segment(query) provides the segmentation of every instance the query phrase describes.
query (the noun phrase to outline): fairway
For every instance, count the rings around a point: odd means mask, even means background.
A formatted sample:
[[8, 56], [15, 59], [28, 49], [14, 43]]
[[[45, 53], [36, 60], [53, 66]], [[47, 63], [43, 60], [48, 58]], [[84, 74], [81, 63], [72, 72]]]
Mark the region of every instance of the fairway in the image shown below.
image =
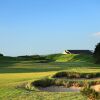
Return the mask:
[[71, 71], [83, 73], [87, 73], [100, 72], [100, 65], [93, 64], [92, 62], [92, 58], [91, 56], [83, 55], [63, 55], [57, 54], [59, 55], [50, 55], [46, 57], [54, 60], [52, 62], [44, 63], [38, 62], [38, 63], [33, 60], [32, 59], [27, 61], [25, 60], [17, 60], [17, 61], [13, 59], [13, 61], [10, 57], [8, 61], [8, 58], [6, 58], [0, 59], [0, 100], [85, 100], [79, 92], [57, 92], [44, 92], [36, 90], [37, 91], [29, 91], [25, 89], [21, 88], [17, 88], [17, 86], [23, 83], [28, 82], [29, 82], [46, 77], [54, 75], [56, 72], [61, 71]]

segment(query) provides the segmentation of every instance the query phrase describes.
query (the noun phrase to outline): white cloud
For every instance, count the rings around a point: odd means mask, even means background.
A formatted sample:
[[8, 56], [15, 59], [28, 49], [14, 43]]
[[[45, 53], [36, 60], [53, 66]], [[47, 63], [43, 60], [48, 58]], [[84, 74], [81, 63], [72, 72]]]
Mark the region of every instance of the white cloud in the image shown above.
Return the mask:
[[94, 36], [100, 36], [100, 32], [97, 32], [92, 35]]

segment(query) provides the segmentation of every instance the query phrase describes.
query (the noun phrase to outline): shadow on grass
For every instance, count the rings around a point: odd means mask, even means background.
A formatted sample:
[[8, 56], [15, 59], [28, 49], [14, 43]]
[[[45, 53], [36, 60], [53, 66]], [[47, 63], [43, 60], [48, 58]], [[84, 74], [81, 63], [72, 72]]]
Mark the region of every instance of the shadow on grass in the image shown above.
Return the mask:
[[62, 69], [61, 67], [55, 67], [57, 66], [54, 67], [49, 65], [49, 63], [45, 63], [44, 61], [42, 62], [40, 61], [36, 62], [29, 60], [31, 61], [0, 61], [0, 73], [26, 73], [39, 72], [43, 72], [54, 71], [58, 71]]
[[0, 73], [26, 73], [39, 72], [44, 72], [55, 71], [59, 71], [63, 69], [61, 68], [52, 68], [54, 67], [50, 68], [51, 67], [47, 68], [2, 68], [0, 69]]
[[3, 67], [7, 67], [14, 66], [16, 64], [21, 62], [19, 61], [3, 61], [1, 62], [0, 63], [0, 68]]

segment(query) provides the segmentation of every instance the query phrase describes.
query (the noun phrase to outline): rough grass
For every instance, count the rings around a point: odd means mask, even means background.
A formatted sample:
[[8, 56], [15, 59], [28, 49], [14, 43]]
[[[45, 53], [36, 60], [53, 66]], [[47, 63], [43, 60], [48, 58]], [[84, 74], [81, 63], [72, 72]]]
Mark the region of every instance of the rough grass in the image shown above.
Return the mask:
[[53, 55], [53, 58], [52, 55], [45, 56], [53, 61], [54, 62], [46, 63], [37, 63], [32, 59], [27, 61], [27, 60], [24, 61], [20, 60], [16, 60], [16, 58], [9, 58], [11, 57], [4, 58], [0, 58], [0, 100], [84, 100], [80, 93], [52, 93], [46, 92], [32, 91], [28, 91], [24, 89], [16, 88], [16, 86], [25, 82], [33, 81], [39, 79], [52, 75], [58, 72], [59, 71], [71, 71], [88, 73], [91, 72], [100, 72], [100, 65], [93, 64], [92, 62], [92, 58], [91, 56], [81, 55]]
[[100, 93], [98, 92], [97, 92], [88, 85], [87, 85], [80, 91], [83, 96], [86, 97], [87, 100], [100, 100]]
[[74, 72], [70, 72], [64, 71], [66, 72], [62, 71], [64, 72], [59, 72], [54, 75], [53, 77], [56, 78], [60, 78], [73, 79], [73, 78], [76, 79], [84, 78], [87, 79], [96, 78], [100, 77], [100, 73], [99, 72], [95, 73], [97, 72], [93, 73], [86, 73]]
[[[73, 86], [76, 87], [84, 87], [87, 83], [89, 86], [100, 85], [100, 80], [74, 80], [60, 79], [55, 79], [43, 78], [45, 79], [35, 80], [35, 81], [30, 83], [29, 86], [32, 87], [43, 87], [56, 86], [63, 86], [68, 87], [68, 88]], [[24, 85], [24, 89], [25, 87], [25, 86], [28, 84]]]

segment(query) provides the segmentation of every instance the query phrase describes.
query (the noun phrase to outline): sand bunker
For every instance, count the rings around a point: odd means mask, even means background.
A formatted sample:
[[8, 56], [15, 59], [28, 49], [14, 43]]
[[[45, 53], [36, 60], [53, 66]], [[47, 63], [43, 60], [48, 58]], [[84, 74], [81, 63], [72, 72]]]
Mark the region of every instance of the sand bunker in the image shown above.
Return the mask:
[[100, 92], [100, 84], [99, 85], [95, 85], [91, 87], [95, 90], [95, 91]]
[[[80, 90], [84, 87], [78, 87], [72, 86], [74, 87], [67, 88], [63, 86], [51, 86], [47, 87], [39, 87], [37, 88], [41, 91], [42, 91], [46, 92], [44, 91], [53, 92], [80, 92]], [[100, 92], [100, 85], [93, 85], [95, 86], [91, 86], [91, 88], [98, 92]]]
[[67, 88], [63, 86], [51, 86], [47, 87], [44, 88], [42, 87], [37, 88], [42, 91], [55, 92], [79, 92], [81, 88], [79, 87], [73, 87]]
[[46, 78], [39, 80], [37, 80], [31, 83], [31, 85], [36, 87], [37, 88], [41, 91], [56, 92], [80, 92], [81, 88], [82, 89], [87, 85], [88, 85], [95, 90], [95, 91], [100, 92], [100, 73], [84, 73], [68, 72], [59, 72], [55, 74], [55, 76], [54, 74], [52, 78]]

